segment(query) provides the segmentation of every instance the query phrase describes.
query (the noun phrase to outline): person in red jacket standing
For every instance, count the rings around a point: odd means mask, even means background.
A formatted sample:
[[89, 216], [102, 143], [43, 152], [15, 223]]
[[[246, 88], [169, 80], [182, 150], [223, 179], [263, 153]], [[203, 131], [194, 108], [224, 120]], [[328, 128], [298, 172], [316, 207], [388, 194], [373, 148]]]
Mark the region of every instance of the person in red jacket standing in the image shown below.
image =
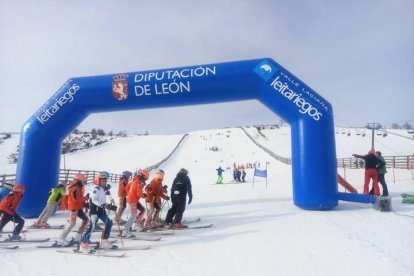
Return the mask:
[[85, 175], [81, 174], [74, 175], [73, 181], [69, 184], [67, 193], [68, 195], [68, 201], [67, 203], [70, 216], [68, 223], [62, 232], [60, 239], [56, 244], [63, 246], [69, 245], [71, 242], [66, 240], [67, 237], [74, 226], [75, 226], [77, 218], [78, 216], [82, 221], [82, 222], [73, 241], [76, 242], [80, 242], [82, 233], [84, 232], [89, 221], [88, 217], [83, 210], [85, 206], [89, 196], [84, 196], [84, 184], [86, 184], [87, 179]]
[[2, 217], [0, 221], [0, 233], [8, 222], [13, 221], [15, 225], [14, 229], [8, 240], [20, 240], [21, 238], [20, 233], [25, 223], [24, 219], [17, 214], [16, 211], [25, 190], [24, 186], [20, 184], [15, 184], [12, 189], [12, 192], [3, 199], [0, 203], [0, 213], [2, 213]]

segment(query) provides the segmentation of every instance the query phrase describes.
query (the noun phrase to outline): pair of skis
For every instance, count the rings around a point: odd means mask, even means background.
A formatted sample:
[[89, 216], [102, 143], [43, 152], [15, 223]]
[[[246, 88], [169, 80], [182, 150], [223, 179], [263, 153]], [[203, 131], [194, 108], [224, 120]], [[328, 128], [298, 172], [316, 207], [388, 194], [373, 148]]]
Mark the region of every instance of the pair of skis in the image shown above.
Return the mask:
[[0, 249], [17, 249], [20, 247], [17, 245], [0, 245]]
[[50, 240], [51, 239], [47, 238], [45, 239], [30, 239], [12, 240], [8, 239], [2, 240], [0, 240], [0, 249], [17, 249], [20, 247], [14, 243], [39, 243], [46, 242]]
[[[39, 227], [32, 225], [30, 226], [28, 226], [27, 229], [23, 229], [21, 232], [21, 233], [25, 233], [29, 231], [29, 229], [33, 229], [46, 230], [50, 229], [51, 230], [61, 230], [66, 226], [64, 225], [55, 225], [48, 227]], [[0, 232], [1, 233], [7, 234], [11, 234], [13, 231], [4, 231], [4, 230]]]
[[85, 256], [105, 257], [120, 258], [127, 256], [126, 253], [121, 253], [117, 254], [113, 253], [108, 253], [108, 251], [114, 251], [143, 250], [148, 250], [152, 247], [148, 246], [138, 246], [126, 248], [120, 248], [116, 246], [113, 245], [112, 247], [107, 250], [104, 250], [99, 248], [95, 248], [89, 252], [85, 253], [79, 250], [80, 249], [75, 249], [71, 251], [63, 250], [57, 250], [56, 252], [60, 253], [71, 254], [77, 254]]
[[163, 238], [154, 236], [137, 235], [133, 234], [130, 236], [122, 236], [122, 230], [119, 235], [115, 236], [111, 236], [109, 237], [116, 238], [121, 238], [129, 240], [134, 240], [151, 241], [159, 241]]
[[194, 229], [200, 229], [209, 228], [213, 226], [214, 225], [213, 223], [207, 224], [196, 224], [200, 222], [201, 222], [201, 218], [194, 218], [192, 219], [184, 219], [182, 222], [182, 223], [187, 226], [183, 228], [174, 228], [174, 227], [171, 229], [177, 230]]
[[8, 239], [2, 240], [0, 240], [0, 244], [11, 243], [37, 243], [46, 242], [50, 240], [50, 238], [47, 238], [43, 239], [28, 239], [12, 240]]
[[175, 230], [179, 230], [196, 229], [200, 229], [211, 228], [214, 224], [212, 223], [210, 224], [194, 225], [186, 226], [188, 227], [178, 228], [172, 228]]
[[27, 229], [36, 229], [49, 230], [47, 229], [52, 230], [60, 230], [64, 228], [66, 226], [64, 225], [52, 225], [48, 227], [41, 227], [34, 225], [30, 225], [32, 226], [28, 226]]

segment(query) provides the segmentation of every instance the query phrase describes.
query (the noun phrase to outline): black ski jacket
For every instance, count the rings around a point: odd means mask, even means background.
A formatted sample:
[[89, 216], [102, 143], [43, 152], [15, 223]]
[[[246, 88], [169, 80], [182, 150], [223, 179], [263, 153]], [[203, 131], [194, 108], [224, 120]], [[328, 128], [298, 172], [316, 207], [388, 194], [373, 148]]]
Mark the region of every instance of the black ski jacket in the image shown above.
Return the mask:
[[192, 199], [192, 187], [190, 179], [187, 175], [178, 173], [176, 177], [173, 182], [171, 189], [171, 198], [173, 202], [176, 202], [184, 200], [185, 202], [187, 193], [188, 193], [189, 198]]

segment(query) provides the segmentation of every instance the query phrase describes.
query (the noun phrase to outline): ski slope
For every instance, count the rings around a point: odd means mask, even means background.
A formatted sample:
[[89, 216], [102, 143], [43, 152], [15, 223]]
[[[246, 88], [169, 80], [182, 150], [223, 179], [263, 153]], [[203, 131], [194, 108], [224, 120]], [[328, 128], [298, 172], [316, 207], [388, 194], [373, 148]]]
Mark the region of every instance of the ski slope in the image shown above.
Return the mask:
[[[118, 275], [137, 273], [144, 275], [349, 275], [414, 275], [414, 241], [414, 205], [402, 205], [400, 194], [404, 192], [414, 194], [414, 183], [410, 170], [397, 170], [386, 175], [394, 212], [382, 213], [373, 209], [372, 205], [342, 202], [332, 211], [305, 211], [294, 206], [292, 200], [291, 166], [280, 163], [261, 150], [238, 128], [222, 129], [191, 132], [176, 153], [162, 167], [166, 174], [164, 183], [170, 186], [178, 170], [183, 167], [188, 169], [193, 186], [193, 203], [187, 207], [184, 217], [188, 219], [202, 217], [201, 223], [215, 223], [210, 229], [176, 231], [172, 236], [163, 236], [161, 241], [156, 242], [124, 240], [125, 247], [140, 245], [150, 245], [152, 249], [144, 251], [124, 251], [128, 256], [121, 259], [113, 259], [56, 253], [54, 249], [36, 249], [34, 244], [21, 244], [18, 250], [0, 249], [0, 266], [2, 275]], [[74, 153], [66, 156], [66, 165], [72, 168], [93, 168], [116, 172], [159, 161], [169, 153], [182, 136], [141, 136], [112, 141], [87, 151]], [[265, 179], [257, 177], [253, 188], [252, 170], [247, 170], [247, 183], [215, 185], [216, 169], [220, 164], [225, 170], [235, 164], [260, 162], [263, 168], [268, 161], [268, 176], [267, 189]], [[286, 135], [280, 135], [274, 130], [264, 130], [270, 149], [287, 149], [290, 132], [286, 127]], [[348, 170], [346, 175], [349, 182], [361, 192], [364, 170]], [[27, 238], [49, 237], [55, 240], [60, 234], [58, 230], [31, 230], [25, 234]], [[67, 213], [59, 212], [48, 222], [52, 224], [65, 224]], [[399, 150], [404, 154], [410, 154], [399, 141], [388, 143], [389, 147]], [[337, 147], [353, 153], [354, 145], [337, 140]], [[224, 174], [224, 182], [230, 182], [232, 172], [230, 168]], [[167, 202], [162, 213], [163, 218], [168, 208]], [[27, 219], [25, 224], [30, 225], [34, 219]], [[112, 189], [112, 195], [116, 195], [116, 184]], [[211, 147], [217, 147], [219, 151], [211, 151]], [[99, 232], [93, 238], [99, 241]], [[11, 230], [10, 224], [4, 230]]]
[[8, 158], [12, 153], [16, 153], [19, 142], [20, 135], [18, 134], [11, 134], [11, 138], [4, 140], [4, 142], [0, 144], [0, 174], [15, 174], [16, 172], [16, 164], [11, 164], [8, 162]]
[[[366, 154], [371, 147], [372, 141], [372, 136], [371, 131], [358, 128], [342, 128], [336, 127], [335, 130], [336, 150], [337, 158], [344, 158], [351, 157], [353, 153]], [[270, 149], [275, 153], [284, 157], [291, 157], [291, 134], [290, 127], [286, 126], [278, 128], [266, 128], [260, 131], [265, 137], [259, 134], [259, 133], [255, 127], [245, 127], [244, 129], [262, 145]], [[381, 151], [383, 156], [406, 155], [410, 155], [414, 154], [414, 139], [407, 139], [400, 136], [411, 137], [413, 136], [405, 130], [393, 130], [388, 131], [401, 135], [399, 136], [388, 133], [385, 137], [383, 131], [377, 132], [374, 137], [375, 149]], [[365, 133], [365, 136], [361, 135]]]

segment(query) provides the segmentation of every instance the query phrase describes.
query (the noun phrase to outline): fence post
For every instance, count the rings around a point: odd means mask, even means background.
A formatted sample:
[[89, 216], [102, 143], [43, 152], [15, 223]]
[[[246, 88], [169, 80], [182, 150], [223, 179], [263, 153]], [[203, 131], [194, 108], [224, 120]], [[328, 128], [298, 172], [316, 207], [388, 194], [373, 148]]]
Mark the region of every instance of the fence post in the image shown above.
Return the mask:
[[410, 160], [409, 156], [407, 156], [407, 169], [410, 169], [410, 164], [409, 160]]

